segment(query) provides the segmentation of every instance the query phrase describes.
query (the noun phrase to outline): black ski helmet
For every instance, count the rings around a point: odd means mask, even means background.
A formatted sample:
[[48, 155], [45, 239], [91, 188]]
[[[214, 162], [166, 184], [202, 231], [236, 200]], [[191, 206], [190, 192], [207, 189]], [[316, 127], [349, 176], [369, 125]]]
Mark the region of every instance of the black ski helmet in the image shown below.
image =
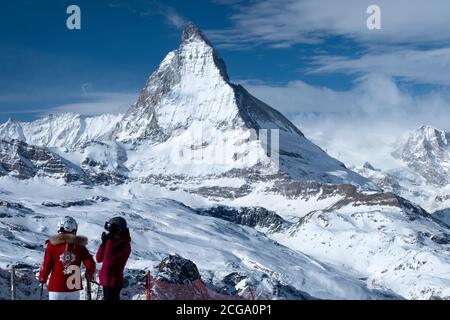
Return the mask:
[[104, 228], [108, 231], [112, 233], [118, 232], [122, 232], [126, 230], [127, 228], [127, 223], [125, 219], [121, 217], [114, 217], [107, 222], [106, 221], [105, 226]]

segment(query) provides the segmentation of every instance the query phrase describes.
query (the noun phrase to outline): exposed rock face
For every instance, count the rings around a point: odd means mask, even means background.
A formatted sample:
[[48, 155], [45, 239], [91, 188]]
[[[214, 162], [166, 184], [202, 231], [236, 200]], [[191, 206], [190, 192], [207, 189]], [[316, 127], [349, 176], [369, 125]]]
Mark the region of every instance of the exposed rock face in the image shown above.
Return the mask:
[[159, 272], [156, 278], [156, 280], [162, 281], [175, 284], [191, 284], [192, 282], [201, 278], [197, 266], [193, 262], [178, 255], [169, 255], [161, 261], [158, 267]]
[[253, 299], [258, 300], [272, 299], [283, 300], [312, 300], [317, 299], [312, 297], [308, 294], [292, 287], [287, 284], [272, 278], [267, 275], [263, 274], [259, 280], [252, 279], [246, 275], [238, 272], [234, 272], [225, 276], [222, 280], [220, 290], [226, 294], [235, 295], [239, 293], [243, 294], [248, 297], [249, 300]]
[[90, 206], [95, 204], [96, 203], [94, 200], [90, 199], [86, 199], [86, 200], [64, 201], [60, 203], [46, 201], [42, 203], [43, 206], [48, 207], [55, 207], [68, 208], [76, 206]]
[[28, 179], [37, 176], [42, 176], [56, 178], [60, 178], [67, 182], [76, 182], [89, 183], [89, 180], [82, 170], [68, 161], [50, 151], [46, 148], [29, 145], [23, 141], [17, 140], [0, 140], [0, 175], [10, 174], [20, 179]]
[[223, 206], [215, 206], [207, 209], [199, 210], [200, 214], [208, 215], [214, 217], [226, 220], [234, 223], [251, 227], [258, 227], [267, 229], [271, 232], [275, 232], [279, 231], [284, 227], [288, 227], [289, 223], [275, 213], [261, 207], [248, 207], [234, 208]]

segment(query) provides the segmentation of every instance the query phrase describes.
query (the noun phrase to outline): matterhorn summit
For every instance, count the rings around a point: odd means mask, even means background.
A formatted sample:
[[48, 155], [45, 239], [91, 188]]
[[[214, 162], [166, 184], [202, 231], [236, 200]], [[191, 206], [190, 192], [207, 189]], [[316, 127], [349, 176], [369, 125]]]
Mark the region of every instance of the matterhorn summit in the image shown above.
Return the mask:
[[[303, 180], [315, 180], [332, 183], [351, 183], [362, 185], [368, 183], [365, 179], [346, 169], [343, 164], [327, 155], [324, 151], [306, 139], [299, 129], [280, 113], [248, 93], [242, 86], [233, 84], [229, 79], [224, 62], [206, 37], [192, 24], [188, 24], [183, 33], [180, 47], [166, 56], [156, 71], [150, 76], [137, 101], [118, 124], [114, 132], [115, 139], [124, 142], [134, 141], [150, 154], [152, 166], [145, 172], [152, 172], [156, 165], [158, 171], [197, 176], [203, 174], [205, 170], [222, 173], [232, 170], [268, 170], [273, 174], [274, 168], [292, 178]], [[142, 168], [142, 164], [135, 164]]]

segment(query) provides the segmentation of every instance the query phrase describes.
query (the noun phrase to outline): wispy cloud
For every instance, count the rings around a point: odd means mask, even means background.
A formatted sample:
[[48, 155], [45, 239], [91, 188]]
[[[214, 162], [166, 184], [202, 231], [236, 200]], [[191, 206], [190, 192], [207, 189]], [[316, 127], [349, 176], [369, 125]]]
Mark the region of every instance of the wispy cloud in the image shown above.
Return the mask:
[[378, 53], [369, 53], [358, 58], [335, 56], [324, 56], [315, 58], [314, 61], [318, 66], [312, 71], [317, 73], [330, 72], [328, 73], [339, 72], [354, 74], [362, 74], [378, 72], [391, 77], [397, 77], [403, 80], [426, 84], [434, 84], [448, 86], [450, 85], [450, 48], [439, 48], [441, 49], [418, 50], [402, 50], [390, 52]]
[[78, 102], [64, 104], [49, 108], [42, 109], [42, 114], [55, 113], [74, 113], [82, 115], [96, 115], [108, 113], [117, 114], [126, 112], [135, 101], [137, 97], [137, 93], [127, 93], [105, 92], [94, 92], [83, 95], [83, 99]]
[[[209, 30], [209, 38], [231, 48], [233, 44], [240, 46], [244, 44], [250, 45], [263, 44], [270, 46], [290, 46], [296, 43], [308, 43], [320, 41], [328, 36], [343, 36], [369, 44], [398, 44], [450, 42], [450, 25], [447, 20], [450, 13], [450, 2], [445, 0], [434, 0], [432, 4], [419, 0], [358, 0], [325, 1], [309, 0], [279, 0], [275, 3], [268, 1], [256, 0], [238, 4], [232, 3], [235, 12], [230, 19], [232, 26], [224, 30]], [[382, 30], [368, 30], [366, 23], [367, 15], [366, 10], [368, 6], [375, 3], [381, 7], [382, 19]]]
[[114, 0], [107, 5], [112, 8], [127, 8], [132, 13], [138, 15], [142, 17], [153, 16], [158, 15], [163, 17], [168, 24], [178, 29], [182, 28], [186, 25], [187, 21], [175, 8], [163, 3], [164, 2], [153, 0], [141, 0], [132, 2], [128, 1]]
[[51, 106], [40, 103], [34, 103], [27, 107], [7, 107], [0, 110], [0, 122], [6, 121], [9, 118], [27, 121], [43, 117], [49, 114], [68, 113], [73, 113], [86, 116], [93, 116], [107, 113], [112, 114], [116, 114], [125, 113], [136, 101], [138, 93], [108, 92], [90, 92], [88, 91], [84, 94], [78, 95], [78, 97], [73, 97], [69, 100], [76, 101], [60, 104], [55, 106]]
[[211, 0], [212, 3], [214, 3], [222, 5], [233, 5], [239, 3], [241, 3], [245, 0]]
[[393, 145], [406, 131], [413, 130], [424, 124], [450, 131], [450, 93], [444, 90], [418, 95], [401, 88], [397, 84], [392, 78], [378, 74], [371, 74], [358, 79], [350, 90], [342, 91], [333, 90], [329, 88], [312, 86], [300, 81], [295, 81], [282, 85], [275, 86], [268, 84], [246, 82], [245, 87], [256, 96], [284, 113], [310, 138], [334, 156], [350, 165], [359, 165], [368, 160], [380, 168], [389, 168], [396, 165], [395, 161], [389, 158]]
[[173, 7], [168, 6], [159, 4], [158, 7], [158, 14], [162, 15], [168, 23], [179, 29], [182, 29], [187, 23], [187, 21], [183, 18], [181, 14], [176, 11]]

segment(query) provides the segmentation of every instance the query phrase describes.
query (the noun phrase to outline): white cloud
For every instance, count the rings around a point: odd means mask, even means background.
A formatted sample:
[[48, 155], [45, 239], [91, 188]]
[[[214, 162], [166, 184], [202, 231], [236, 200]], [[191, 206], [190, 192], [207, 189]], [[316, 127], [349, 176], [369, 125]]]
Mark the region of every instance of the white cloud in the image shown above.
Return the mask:
[[[450, 2], [446, 0], [434, 0], [430, 2], [419, 0], [354, 0], [326, 1], [308, 0], [278, 0], [275, 4], [269, 1], [258, 0], [239, 5], [233, 4], [236, 11], [231, 17], [232, 27], [225, 30], [212, 30], [208, 32], [210, 38], [224, 46], [265, 44], [273, 46], [287, 46], [297, 43], [320, 41], [324, 36], [331, 35], [343, 36], [366, 43], [399, 44], [446, 42], [450, 42], [450, 25], [448, 21], [450, 14]], [[375, 3], [381, 7], [382, 30], [368, 30], [366, 23], [368, 16], [366, 12], [367, 7]]]
[[64, 113], [69, 112], [84, 115], [97, 115], [107, 113], [117, 114], [126, 112], [135, 101], [137, 97], [137, 93], [125, 93], [103, 92], [98, 92], [94, 93], [90, 93], [82, 98], [85, 101], [60, 105], [55, 107], [43, 109], [43, 113]]
[[137, 2], [123, 1], [113, 1], [107, 4], [110, 8], [127, 8], [130, 13], [136, 14], [142, 17], [157, 15], [161, 16], [165, 19], [167, 23], [179, 29], [183, 28], [187, 22], [179, 12], [172, 7], [163, 3], [162, 1], [150, 0], [142, 0]]
[[168, 22], [169, 22], [176, 27], [180, 29], [184, 27], [185, 26], [187, 22], [184, 20], [185, 19], [175, 12], [168, 12], [164, 14], [164, 15]]
[[400, 109], [411, 103], [411, 98], [401, 92], [394, 81], [388, 77], [380, 74], [370, 74], [357, 80], [353, 89], [348, 91], [338, 91], [325, 87], [320, 87], [312, 86], [302, 81], [292, 81], [283, 86], [274, 86], [243, 81], [243, 84], [253, 93], [264, 101], [268, 102], [285, 113], [330, 113], [348, 116], [354, 116], [369, 115], [378, 113], [392, 112]]
[[251, 93], [283, 113], [304, 132], [306, 136], [325, 149], [332, 155], [350, 165], [359, 165], [368, 160], [380, 168], [387, 169], [399, 164], [393, 159], [389, 159], [393, 144], [407, 131], [413, 130], [423, 124], [430, 125], [441, 129], [450, 130], [450, 95], [444, 91], [430, 93], [422, 95], [415, 95], [399, 87], [393, 79], [379, 74], [371, 74], [359, 79], [351, 90], [345, 91], [337, 91], [324, 87], [317, 87], [311, 86], [301, 81], [290, 82], [284, 86], [272, 86], [265, 84], [253, 84], [249, 81], [244, 85]]
[[440, 48], [442, 49], [424, 50], [403, 50], [391, 52], [368, 54], [358, 58], [326, 56], [320, 57], [314, 59], [315, 64], [319, 66], [312, 71], [317, 73], [328, 72], [339, 72], [359, 74], [378, 72], [393, 77], [398, 77], [404, 80], [422, 83], [443, 85], [448, 86], [450, 83], [450, 48]]
[[164, 17], [167, 22], [171, 25], [179, 29], [182, 29], [187, 23], [187, 21], [183, 18], [181, 14], [177, 12], [174, 8], [163, 4], [158, 2], [155, 6], [155, 12], [160, 15]]

